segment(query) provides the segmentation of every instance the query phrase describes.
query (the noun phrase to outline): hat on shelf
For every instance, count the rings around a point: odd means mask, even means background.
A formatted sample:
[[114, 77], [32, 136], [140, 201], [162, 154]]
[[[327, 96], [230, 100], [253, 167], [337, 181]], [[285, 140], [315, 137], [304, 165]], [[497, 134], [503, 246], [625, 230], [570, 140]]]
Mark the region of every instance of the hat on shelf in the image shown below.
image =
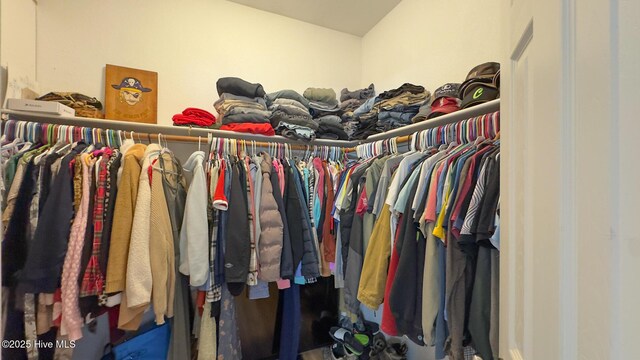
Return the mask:
[[493, 79], [496, 73], [498, 73], [500, 69], [500, 63], [494, 62], [487, 62], [476, 66], [470, 70], [465, 80], [465, 81], [473, 79], [485, 78], [489, 79]]
[[494, 75], [493, 79], [493, 83], [499, 90], [500, 86], [500, 70], [498, 70], [498, 72]]
[[466, 108], [499, 98], [499, 84], [500, 64], [496, 62], [488, 62], [478, 65], [471, 69], [460, 88], [460, 97], [462, 100], [461, 109]]
[[428, 114], [427, 119], [430, 119], [457, 111], [460, 109], [460, 100], [456, 97], [440, 97], [433, 102], [431, 106], [431, 112]]
[[432, 100], [432, 104], [442, 97], [459, 98], [460, 83], [447, 83], [435, 90], [433, 96]]
[[493, 85], [493, 83], [488, 83], [481, 81], [471, 81], [465, 88], [462, 94], [462, 101], [461, 108], [464, 109], [470, 107], [493, 100], [499, 98], [499, 92], [498, 88]]

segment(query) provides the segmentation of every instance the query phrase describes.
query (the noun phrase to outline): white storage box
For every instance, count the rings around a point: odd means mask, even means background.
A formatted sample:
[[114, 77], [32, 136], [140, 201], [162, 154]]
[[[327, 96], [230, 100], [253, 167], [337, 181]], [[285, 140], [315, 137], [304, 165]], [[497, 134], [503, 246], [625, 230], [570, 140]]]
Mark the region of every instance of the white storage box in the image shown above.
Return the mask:
[[36, 112], [40, 112], [44, 113], [61, 115], [66, 116], [75, 116], [75, 110], [67, 106], [54, 101], [45, 101], [21, 99], [13, 99], [9, 98], [11, 99], [7, 99], [7, 108], [11, 110], [29, 111]]

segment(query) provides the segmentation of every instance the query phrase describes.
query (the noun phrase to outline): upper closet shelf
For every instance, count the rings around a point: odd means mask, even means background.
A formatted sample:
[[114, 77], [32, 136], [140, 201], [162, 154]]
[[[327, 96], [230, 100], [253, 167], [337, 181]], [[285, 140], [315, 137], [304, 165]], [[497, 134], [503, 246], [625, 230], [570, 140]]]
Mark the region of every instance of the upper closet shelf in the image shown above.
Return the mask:
[[40, 113], [2, 109], [3, 119], [5, 114], [11, 115], [11, 119], [18, 120], [87, 127], [151, 133], [159, 133], [164, 135], [199, 136], [206, 137], [210, 135], [214, 137], [249, 140], [266, 142], [326, 146], [334, 146], [346, 148], [351, 148], [361, 144], [413, 134], [420, 131], [453, 123], [500, 110], [500, 100], [496, 99], [473, 107], [461, 110], [432, 119], [370, 136], [366, 140], [358, 141], [352, 141], [317, 139], [310, 142], [297, 141], [280, 136], [268, 136], [202, 128], [195, 128], [137, 123], [114, 120], [63, 116]]
[[431, 119], [391, 130], [370, 136], [365, 140], [359, 143], [365, 143], [414, 134], [416, 132], [454, 123], [482, 115], [492, 113], [500, 110], [500, 99], [496, 99], [479, 105], [457, 111]]
[[18, 120], [56, 124], [106, 129], [151, 133], [159, 133], [165, 135], [192, 136], [196, 137], [201, 136], [205, 138], [210, 135], [214, 137], [266, 142], [324, 146], [353, 147], [359, 143], [356, 141], [348, 141], [317, 139], [308, 143], [294, 140], [281, 136], [269, 136], [220, 130], [195, 127], [169, 126], [121, 121], [117, 120], [62, 116], [42, 113], [3, 109], [1, 113], [11, 115], [11, 119]]

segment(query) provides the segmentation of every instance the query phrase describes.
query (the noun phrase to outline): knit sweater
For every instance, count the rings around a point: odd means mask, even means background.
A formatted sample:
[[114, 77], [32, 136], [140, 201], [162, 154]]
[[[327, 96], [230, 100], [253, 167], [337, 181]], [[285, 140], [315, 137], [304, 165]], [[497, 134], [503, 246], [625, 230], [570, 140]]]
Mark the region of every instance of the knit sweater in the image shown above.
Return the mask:
[[[151, 181], [150, 237], [149, 242], [150, 262], [152, 274], [152, 299], [153, 307], [156, 317], [156, 322], [159, 326], [164, 323], [164, 316], [172, 317], [175, 285], [175, 274], [174, 269], [175, 265], [173, 232], [163, 186], [163, 173], [159, 165], [154, 165]], [[162, 154], [166, 172], [175, 172], [170, 154]]]
[[134, 212], [138, 195], [138, 189], [141, 170], [141, 163], [147, 146], [143, 144], [136, 144], [131, 146], [124, 155], [122, 167], [122, 175], [117, 193], [114, 214], [110, 244], [106, 278], [106, 293], [113, 293], [125, 290], [125, 277], [127, 270], [127, 265]]
[[149, 144], [146, 149], [139, 180], [138, 193], [133, 220], [127, 265], [126, 278], [126, 292], [129, 307], [135, 307], [149, 303], [151, 299], [152, 275], [150, 259], [149, 244], [150, 239], [151, 189], [148, 169], [154, 159], [157, 159], [161, 147], [157, 144]]

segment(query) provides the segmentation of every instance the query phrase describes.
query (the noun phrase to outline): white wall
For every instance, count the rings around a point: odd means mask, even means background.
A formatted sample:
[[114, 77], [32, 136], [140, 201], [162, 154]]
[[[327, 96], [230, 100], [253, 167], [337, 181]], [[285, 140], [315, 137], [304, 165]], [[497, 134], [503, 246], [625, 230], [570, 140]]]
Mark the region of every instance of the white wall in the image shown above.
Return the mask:
[[485, 61], [499, 61], [503, 44], [501, 40], [501, 26], [502, 22], [500, 0], [487, 0], [479, 1], [457, 0], [441, 1], [429, 0], [404, 0], [363, 37], [362, 50], [362, 86], [373, 82], [379, 91], [396, 87], [406, 82], [423, 85], [431, 91], [448, 82], [462, 82], [472, 67]]
[[0, 0], [0, 66], [9, 68], [10, 75], [13, 79], [32, 82], [36, 80], [36, 4], [31, 0]]
[[221, 0], [157, 1], [95, 0], [71, 1], [40, 0], [38, 7], [38, 75], [42, 91], [75, 91], [104, 99], [104, 65], [108, 63], [158, 72], [159, 81], [158, 104], [159, 124], [171, 124], [171, 116], [190, 106], [213, 110], [212, 102], [218, 98], [215, 86], [216, 79], [225, 76], [237, 76], [251, 82], [261, 82], [268, 92], [290, 87], [301, 92], [308, 87], [332, 87], [338, 91], [343, 87], [357, 87], [361, 82], [361, 38]]
[[[501, 5], [501, 0], [469, 1], [465, 0], [435, 1], [419, 0], [404, 0], [362, 38], [362, 87], [374, 82], [378, 93], [401, 85], [406, 82], [422, 85], [432, 92], [441, 85], [450, 82], [462, 82], [471, 68], [481, 63], [489, 61], [500, 61], [503, 51]], [[409, 359], [435, 359], [434, 348], [419, 346], [405, 338], [409, 348]], [[382, 315], [382, 306], [376, 313], [363, 309], [366, 319], [379, 322]]]

